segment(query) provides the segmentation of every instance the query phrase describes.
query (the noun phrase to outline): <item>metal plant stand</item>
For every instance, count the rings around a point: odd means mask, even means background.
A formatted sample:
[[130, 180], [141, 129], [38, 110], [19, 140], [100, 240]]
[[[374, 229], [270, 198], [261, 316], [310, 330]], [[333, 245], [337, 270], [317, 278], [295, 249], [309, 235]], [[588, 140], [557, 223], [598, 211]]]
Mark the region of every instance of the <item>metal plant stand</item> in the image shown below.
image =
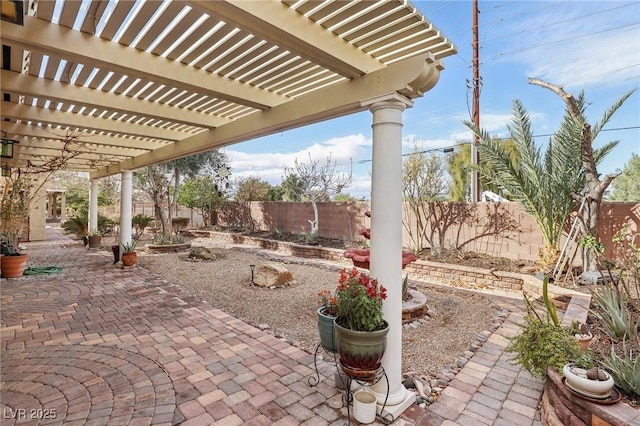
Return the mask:
[[[343, 403], [347, 408], [347, 422], [343, 424], [346, 426], [350, 425], [351, 415], [350, 407], [353, 401], [353, 394], [363, 388], [374, 385], [384, 378], [386, 385], [386, 390], [385, 399], [380, 411], [380, 414], [376, 414], [376, 418], [380, 420], [383, 424], [388, 425], [392, 423], [395, 419], [390, 413], [386, 413], [384, 412], [389, 394], [389, 382], [385, 371], [383, 367], [380, 368], [372, 380], [366, 381], [349, 376], [348, 377], [347, 384], [345, 390], [345, 394], [343, 397]], [[351, 390], [354, 383], [356, 384], [355, 389]]]
[[[389, 382], [384, 368], [380, 367], [373, 378], [369, 380], [360, 379], [347, 375], [347, 379], [345, 387], [345, 393], [343, 396], [343, 404], [347, 409], [347, 421], [344, 426], [350, 425], [351, 412], [350, 407], [353, 401], [353, 394], [362, 388], [374, 385], [384, 378], [386, 385], [386, 390], [385, 399], [379, 414], [376, 414], [376, 418], [380, 420], [383, 424], [388, 425], [392, 423], [395, 419], [391, 414], [384, 411], [389, 394]], [[338, 369], [339, 358], [337, 352], [326, 349], [319, 342], [314, 352], [314, 366], [315, 374], [308, 378], [308, 384], [312, 387], [317, 385], [320, 381], [320, 375], [318, 367], [318, 358], [324, 353], [323, 359], [334, 366]], [[352, 385], [354, 388], [352, 391]]]
[[337, 352], [331, 351], [323, 347], [320, 342], [316, 347], [314, 354], [314, 362], [315, 376], [312, 375], [308, 380], [308, 384], [312, 387], [317, 385], [320, 380], [320, 376], [317, 363], [319, 354], [323, 352], [328, 356], [322, 359], [326, 359], [329, 363], [337, 366]]

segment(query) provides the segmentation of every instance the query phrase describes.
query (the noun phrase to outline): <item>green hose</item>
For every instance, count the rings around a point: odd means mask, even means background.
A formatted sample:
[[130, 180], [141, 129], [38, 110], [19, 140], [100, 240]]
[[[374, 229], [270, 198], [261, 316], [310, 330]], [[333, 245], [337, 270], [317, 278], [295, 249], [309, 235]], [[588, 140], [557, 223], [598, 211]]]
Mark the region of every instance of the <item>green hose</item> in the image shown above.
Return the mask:
[[62, 270], [62, 268], [54, 266], [35, 266], [37, 267], [32, 267], [28, 268], [24, 271], [24, 275], [44, 275], [58, 273]]

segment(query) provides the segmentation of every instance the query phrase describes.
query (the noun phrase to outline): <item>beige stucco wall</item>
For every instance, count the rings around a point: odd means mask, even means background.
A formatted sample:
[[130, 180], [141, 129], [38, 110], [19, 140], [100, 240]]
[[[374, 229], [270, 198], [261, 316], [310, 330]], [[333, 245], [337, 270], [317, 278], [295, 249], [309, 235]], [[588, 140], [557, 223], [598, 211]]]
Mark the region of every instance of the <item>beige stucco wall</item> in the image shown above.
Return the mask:
[[[543, 246], [542, 236], [532, 217], [523, 211], [517, 203], [501, 203], [501, 212], [505, 213], [505, 217], [517, 223], [517, 229], [507, 232], [501, 232], [495, 235], [488, 231], [486, 236], [477, 239], [477, 232], [487, 228], [488, 223], [485, 219], [489, 213], [495, 214], [496, 203], [477, 203], [473, 220], [462, 226], [452, 226], [446, 236], [446, 246], [461, 246], [465, 250], [513, 259], [537, 260], [539, 248]], [[309, 232], [308, 220], [313, 219], [313, 211], [310, 203], [279, 202], [253, 202], [249, 203], [229, 203], [230, 208], [228, 214], [221, 214], [219, 218], [222, 225], [236, 225], [240, 228], [270, 231], [276, 231], [296, 233]], [[370, 220], [363, 214], [370, 208], [367, 202], [343, 202], [339, 203], [318, 203], [320, 236], [360, 242], [363, 238], [359, 233], [360, 229], [370, 226]], [[605, 255], [611, 255], [611, 236], [626, 224], [630, 226], [631, 232], [640, 232], [640, 203], [631, 203], [605, 202], [602, 206], [600, 217], [599, 235], [607, 250]], [[141, 213], [153, 215], [152, 204], [134, 206], [134, 214]], [[180, 211], [180, 216], [191, 217], [193, 227], [197, 227], [201, 222], [198, 216], [185, 209]], [[410, 241], [407, 232], [403, 229], [403, 246], [410, 247]], [[579, 265], [580, 259], [576, 258], [574, 263]]]
[[29, 241], [40, 241], [45, 240], [45, 229], [46, 197], [36, 197], [33, 201], [31, 207], [29, 217]]

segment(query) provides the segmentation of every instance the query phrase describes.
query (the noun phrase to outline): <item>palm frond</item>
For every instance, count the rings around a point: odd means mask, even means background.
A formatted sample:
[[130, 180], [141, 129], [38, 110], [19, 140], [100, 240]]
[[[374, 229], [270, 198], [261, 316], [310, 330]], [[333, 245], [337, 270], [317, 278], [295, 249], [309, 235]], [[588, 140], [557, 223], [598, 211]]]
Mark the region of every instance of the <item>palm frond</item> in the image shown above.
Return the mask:
[[606, 110], [601, 119], [592, 129], [592, 137], [594, 141], [601, 130], [607, 123], [617, 110], [637, 89], [633, 89], [626, 93], [613, 104], [610, 108]]

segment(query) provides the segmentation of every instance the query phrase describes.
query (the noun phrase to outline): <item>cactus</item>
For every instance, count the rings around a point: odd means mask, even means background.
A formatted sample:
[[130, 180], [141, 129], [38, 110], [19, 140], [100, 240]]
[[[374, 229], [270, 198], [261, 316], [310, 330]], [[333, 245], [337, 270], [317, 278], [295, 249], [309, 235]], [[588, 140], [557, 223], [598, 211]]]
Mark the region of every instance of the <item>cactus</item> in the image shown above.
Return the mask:
[[608, 377], [604, 370], [598, 367], [594, 367], [586, 371], [587, 378], [591, 380], [604, 381], [606, 381]]

